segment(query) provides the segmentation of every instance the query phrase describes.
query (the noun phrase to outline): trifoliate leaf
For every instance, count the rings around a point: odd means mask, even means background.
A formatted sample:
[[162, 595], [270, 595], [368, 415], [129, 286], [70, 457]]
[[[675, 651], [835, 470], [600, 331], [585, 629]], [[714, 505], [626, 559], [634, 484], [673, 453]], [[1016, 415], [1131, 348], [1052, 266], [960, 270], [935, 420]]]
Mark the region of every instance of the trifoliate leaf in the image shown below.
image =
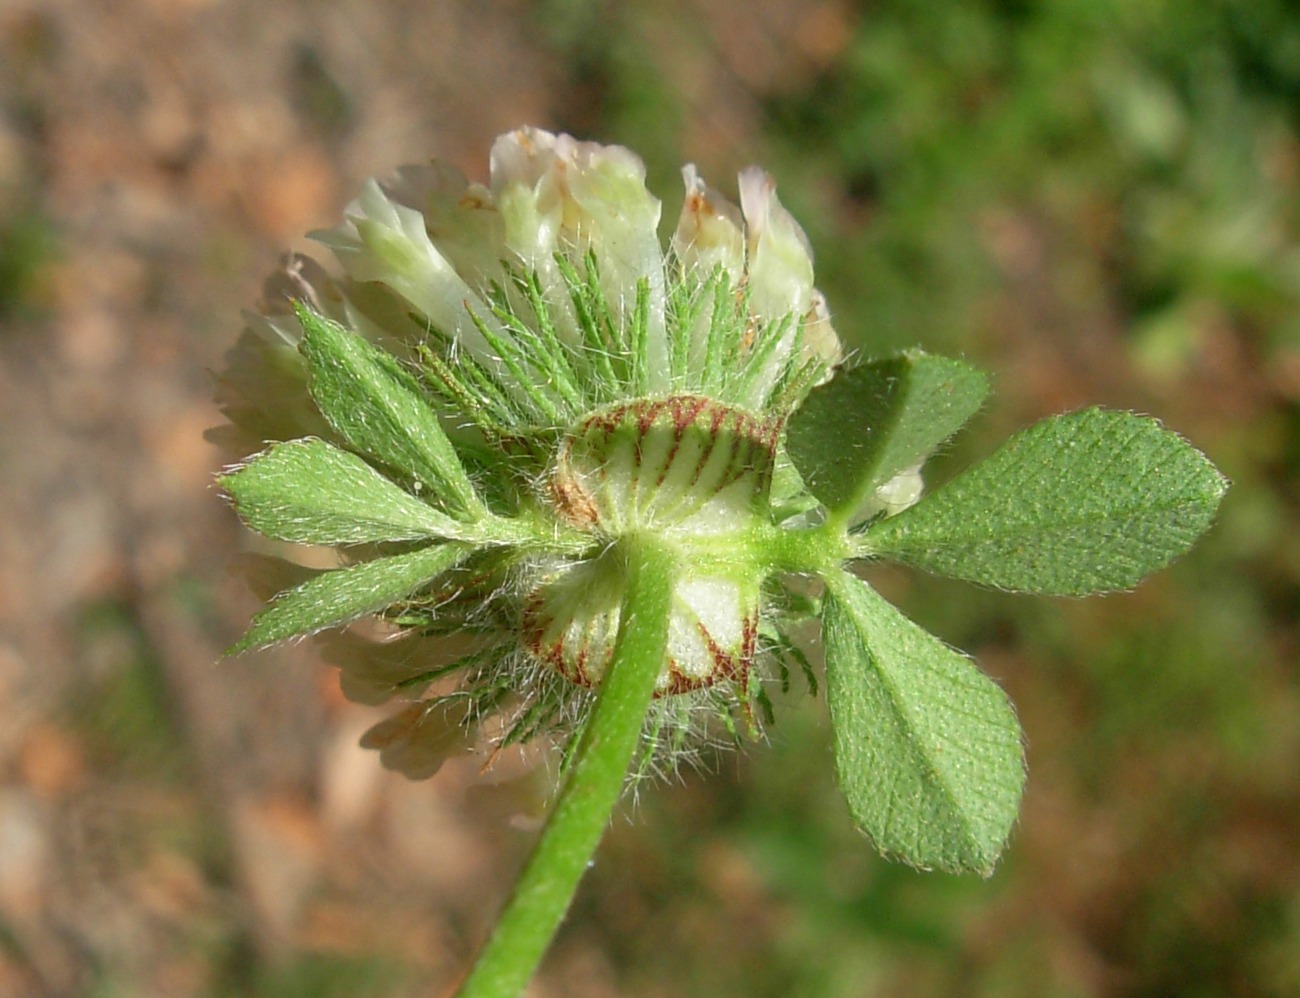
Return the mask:
[[832, 514], [848, 516], [865, 506], [877, 487], [920, 462], [968, 421], [980, 406], [988, 390], [985, 375], [959, 361], [916, 351], [838, 371], [828, 382], [813, 390], [788, 422], [787, 442], [788, 454], [812, 492]]
[[1130, 587], [1189, 548], [1210, 523], [1228, 484], [1207, 458], [1181, 438], [1145, 416], [1093, 409], [1047, 419], [1015, 436], [988, 459], [950, 482], [914, 507], [869, 529], [864, 539], [870, 554], [897, 559], [927, 570], [1004, 589], [1073, 596]]
[[442, 544], [428, 547], [404, 554], [382, 558], [323, 573], [292, 589], [280, 594], [267, 608], [255, 616], [249, 630], [226, 654], [231, 655], [272, 644], [285, 639], [344, 624], [386, 608], [408, 597], [463, 559], [470, 549], [461, 544]]
[[917, 867], [990, 874], [1016, 819], [1024, 777], [1020, 728], [1005, 694], [971, 662], [906, 618], [857, 578], [842, 572], [828, 581], [823, 623], [828, 699], [833, 727], [838, 782], [856, 821], [882, 851]]
[[311, 396], [332, 427], [355, 449], [411, 477], [415, 483], [431, 490], [431, 497], [455, 515], [473, 518], [483, 511], [483, 506], [432, 408], [422, 395], [413, 377], [392, 357], [336, 323], [297, 305], [296, 311], [305, 333], [300, 347], [308, 361]]
[[434, 537], [460, 538], [466, 526], [407, 493], [369, 466], [365, 461], [322, 440], [308, 439], [278, 444], [233, 473], [222, 477], [220, 482], [233, 499], [238, 512], [249, 527], [271, 538], [299, 543], [338, 544], [412, 540]]

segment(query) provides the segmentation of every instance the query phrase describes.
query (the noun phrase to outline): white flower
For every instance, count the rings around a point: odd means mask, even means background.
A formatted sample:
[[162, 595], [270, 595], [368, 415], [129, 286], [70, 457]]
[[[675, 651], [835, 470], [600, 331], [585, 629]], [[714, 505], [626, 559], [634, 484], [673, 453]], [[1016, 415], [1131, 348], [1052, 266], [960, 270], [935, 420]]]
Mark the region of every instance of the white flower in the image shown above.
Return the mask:
[[[404, 169], [387, 183], [368, 181], [338, 227], [314, 234], [342, 263], [347, 279], [333, 283], [315, 271], [300, 271], [298, 285], [276, 289], [309, 302], [371, 338], [405, 341], [435, 332], [451, 353], [475, 359], [519, 410], [510, 416], [515, 425], [556, 426], [619, 398], [698, 392], [760, 413], [776, 402], [776, 390], [810, 361], [828, 369], [839, 360], [839, 346], [823, 298], [813, 285], [812, 257], [804, 232], [779, 203], [771, 177], [754, 167], [740, 174], [742, 210], [707, 186], [692, 165], [683, 170], [687, 196], [667, 254], [656, 235], [662, 205], [645, 187], [645, 166], [633, 152], [526, 127], [499, 137], [492, 148], [489, 185], [472, 184], [445, 163]], [[595, 278], [611, 324], [600, 347], [610, 354], [637, 352], [635, 371], [613, 367], [623, 384], [609, 385], [609, 368], [582, 354], [593, 347], [574, 300], [574, 279]], [[744, 301], [744, 313], [728, 317], [743, 327], [737, 342], [727, 344], [726, 371], [710, 370], [707, 357], [714, 299], [723, 293]], [[501, 314], [503, 306], [532, 328], [544, 323], [567, 349], [574, 385], [561, 384], [547, 354], [539, 356]], [[292, 321], [273, 317], [250, 324], [266, 340], [273, 333], [293, 345]], [[513, 279], [522, 273], [536, 281], [537, 302], [531, 302]], [[684, 316], [684, 304], [705, 300], [710, 304]], [[272, 312], [287, 313], [282, 302], [269, 301]]]
[[707, 275], [722, 266], [734, 284], [738, 283], [745, 271], [745, 241], [743, 216], [737, 208], [704, 182], [693, 163], [687, 164], [682, 171], [686, 195], [672, 243], [672, 250], [683, 269]]

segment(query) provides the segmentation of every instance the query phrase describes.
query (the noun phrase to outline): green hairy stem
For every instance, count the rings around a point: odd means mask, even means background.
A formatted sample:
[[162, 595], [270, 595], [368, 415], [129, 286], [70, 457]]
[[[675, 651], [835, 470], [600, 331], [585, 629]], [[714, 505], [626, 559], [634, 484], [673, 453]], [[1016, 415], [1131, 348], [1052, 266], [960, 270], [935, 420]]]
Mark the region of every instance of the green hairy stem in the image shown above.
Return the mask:
[[666, 650], [676, 558], [672, 550], [635, 534], [620, 541], [626, 558], [627, 584], [612, 662], [602, 684], [596, 707], [580, 739], [567, 779], [539, 841], [491, 937], [458, 994], [463, 998], [505, 998], [521, 993], [542, 958], [599, 843], [628, 771]]

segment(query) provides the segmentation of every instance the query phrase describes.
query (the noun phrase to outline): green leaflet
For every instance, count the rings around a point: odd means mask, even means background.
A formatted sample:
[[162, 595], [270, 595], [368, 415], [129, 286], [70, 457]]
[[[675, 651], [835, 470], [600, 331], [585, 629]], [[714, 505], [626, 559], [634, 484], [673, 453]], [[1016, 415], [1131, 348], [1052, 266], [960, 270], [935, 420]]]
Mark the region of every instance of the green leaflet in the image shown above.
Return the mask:
[[308, 361], [311, 396], [332, 427], [355, 449], [411, 477], [417, 485], [431, 489], [431, 500], [445, 506], [455, 517], [474, 519], [486, 512], [429, 402], [423, 397], [413, 377], [400, 366], [396, 359], [334, 322], [316, 314], [299, 303], [295, 309], [304, 331], [301, 348]]
[[990, 457], [905, 512], [876, 524], [865, 534], [863, 553], [903, 561], [923, 569], [1000, 588], [1071, 596], [1130, 587], [1189, 548], [1209, 525], [1228, 484], [1205, 456], [1151, 418], [1094, 408], [1045, 420], [1015, 436]]
[[250, 528], [275, 539], [310, 544], [353, 544], [371, 542], [415, 540], [434, 537], [462, 538], [466, 526], [409, 494], [371, 468], [363, 459], [316, 438], [278, 444], [219, 481], [233, 499], [238, 513]]
[[823, 622], [828, 697], [833, 727], [838, 780], [854, 819], [880, 849], [913, 865], [955, 872], [990, 874], [1017, 816], [1024, 775], [1020, 728], [1006, 696], [971, 661], [908, 620], [858, 578], [843, 572], [829, 578]]
[[830, 381], [813, 390], [788, 422], [787, 453], [812, 492], [834, 516], [845, 519], [864, 506], [878, 487], [921, 461], [969, 420], [980, 407], [988, 390], [984, 374], [959, 361], [913, 351], [892, 358], [838, 370]]
[[321, 574], [277, 596], [267, 608], [255, 616], [248, 632], [225, 653], [231, 655], [272, 644], [285, 639], [340, 625], [381, 610], [411, 595], [462, 560], [471, 550], [465, 545], [449, 543], [422, 548], [409, 553], [377, 559]]

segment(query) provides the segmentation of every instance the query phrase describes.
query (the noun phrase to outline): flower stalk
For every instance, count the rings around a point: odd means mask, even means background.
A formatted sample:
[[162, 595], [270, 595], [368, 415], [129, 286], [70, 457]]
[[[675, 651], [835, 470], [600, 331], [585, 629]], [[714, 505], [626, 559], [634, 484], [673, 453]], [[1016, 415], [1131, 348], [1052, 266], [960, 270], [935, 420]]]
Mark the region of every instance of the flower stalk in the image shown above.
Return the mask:
[[612, 658], [590, 718], [582, 730], [566, 777], [538, 843], [473, 970], [458, 992], [461, 998], [505, 998], [521, 993], [546, 950], [596, 849], [626, 780], [666, 649], [678, 555], [654, 538], [630, 537], [621, 542], [619, 554], [625, 566], [627, 584]]

